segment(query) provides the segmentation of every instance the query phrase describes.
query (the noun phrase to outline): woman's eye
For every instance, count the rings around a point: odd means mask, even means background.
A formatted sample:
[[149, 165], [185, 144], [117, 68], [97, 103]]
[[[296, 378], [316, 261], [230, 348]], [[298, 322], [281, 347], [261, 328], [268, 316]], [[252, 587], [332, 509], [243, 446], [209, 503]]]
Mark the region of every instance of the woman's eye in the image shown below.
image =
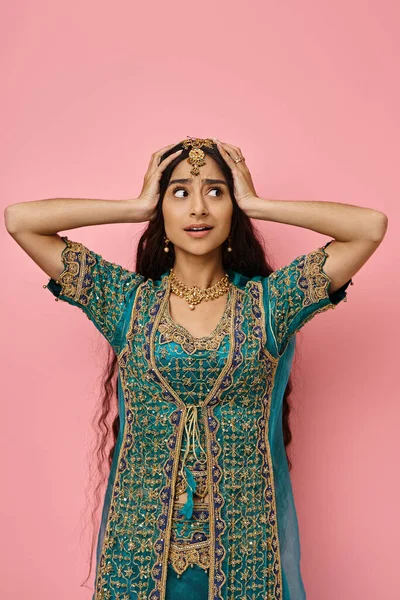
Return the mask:
[[[178, 187], [173, 189], [173, 193], [175, 196], [177, 192], [180, 192], [187, 193], [187, 190], [183, 189], [185, 188], [180, 188]], [[222, 195], [222, 190], [219, 188], [213, 188], [208, 192], [217, 192], [219, 193], [215, 196], [213, 197], [219, 197], [217, 196]], [[182, 195], [178, 196], [176, 197], [185, 197]]]
[[[173, 194], [176, 195], [176, 192], [181, 191], [181, 192], [185, 192], [187, 191], [181, 188], [176, 188], [173, 190]], [[182, 196], [177, 196], [180, 197], [184, 197]]]
[[209, 191], [216, 191], [218, 192], [218, 196], [221, 195], [222, 195], [222, 190], [219, 188], [214, 188], [211, 190]]

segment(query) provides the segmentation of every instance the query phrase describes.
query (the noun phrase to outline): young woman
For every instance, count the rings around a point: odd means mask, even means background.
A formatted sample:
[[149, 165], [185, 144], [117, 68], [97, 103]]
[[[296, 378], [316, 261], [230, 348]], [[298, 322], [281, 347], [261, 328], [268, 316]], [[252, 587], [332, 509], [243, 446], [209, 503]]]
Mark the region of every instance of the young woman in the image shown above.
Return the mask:
[[[117, 369], [118, 416], [113, 429], [115, 436], [98, 540], [94, 600], [236, 600], [240, 598], [298, 600], [306, 598], [300, 570], [300, 551], [297, 520], [289, 473], [290, 462], [285, 451], [290, 439], [288, 395], [296, 332], [315, 315], [336, 307], [346, 297], [348, 284], [382, 242], [387, 226], [387, 216], [379, 211], [340, 203], [259, 199], [240, 148], [216, 139], [189, 138], [153, 153], [139, 198], [132, 200], [51, 199], [14, 204], [6, 208], [6, 226], [13, 238], [50, 277], [47, 288], [58, 298], [80, 308], [107, 339], [114, 355], [107, 373]], [[56, 232], [97, 224], [150, 221], [139, 242], [135, 273], [109, 262], [82, 244]], [[332, 240], [273, 272], [249, 218], [292, 224], [330, 236]], [[111, 405], [106, 397], [103, 418]]]

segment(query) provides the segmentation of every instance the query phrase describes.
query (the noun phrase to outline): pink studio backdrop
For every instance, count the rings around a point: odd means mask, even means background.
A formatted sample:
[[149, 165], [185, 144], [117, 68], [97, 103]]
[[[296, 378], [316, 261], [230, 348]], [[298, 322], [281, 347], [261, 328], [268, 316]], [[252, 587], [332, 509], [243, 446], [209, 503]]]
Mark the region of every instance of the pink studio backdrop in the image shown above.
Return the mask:
[[[151, 154], [161, 147], [188, 136], [217, 137], [242, 148], [260, 197], [286, 200], [325, 200], [375, 208], [389, 215], [389, 228], [382, 246], [357, 275], [348, 291], [348, 302], [308, 323], [299, 335], [294, 374], [292, 476], [301, 536], [303, 574], [308, 600], [375, 600], [400, 597], [397, 583], [399, 526], [398, 429], [400, 410], [398, 389], [399, 283], [398, 203], [399, 80], [398, 3], [386, 1], [254, 2], [146, 3], [90, 1], [48, 2], [4, 2], [1, 22], [2, 90], [1, 200], [4, 204], [54, 197], [133, 198], [138, 195]], [[2, 228], [1, 243], [2, 277], [2, 429], [1, 558], [0, 597], [9, 600], [91, 600], [93, 573], [87, 589], [79, 587], [87, 572], [88, 539], [81, 537], [92, 414], [98, 397], [104, 345], [96, 329], [78, 309], [58, 301], [43, 286], [49, 279]], [[143, 225], [116, 224], [69, 231], [69, 238], [81, 241], [106, 258], [133, 270], [135, 248]], [[263, 221], [261, 225], [275, 269], [330, 239], [300, 227]]]

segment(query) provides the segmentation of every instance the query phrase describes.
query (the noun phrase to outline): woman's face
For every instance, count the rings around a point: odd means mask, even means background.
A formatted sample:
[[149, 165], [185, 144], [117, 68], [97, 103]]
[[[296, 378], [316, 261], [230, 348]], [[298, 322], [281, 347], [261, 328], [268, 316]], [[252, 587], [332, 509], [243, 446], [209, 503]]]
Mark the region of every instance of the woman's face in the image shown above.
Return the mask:
[[[200, 172], [198, 176], [191, 175], [190, 171], [192, 167], [186, 160], [181, 161], [173, 171], [167, 190], [163, 199], [162, 209], [166, 236], [174, 246], [175, 252], [179, 254], [179, 250], [195, 255], [204, 255], [219, 249], [230, 233], [233, 206], [227, 183], [217, 163], [207, 154], [204, 159], [206, 164], [200, 168]], [[189, 233], [186, 229], [200, 224], [207, 225], [212, 228], [206, 232], [198, 233]]]

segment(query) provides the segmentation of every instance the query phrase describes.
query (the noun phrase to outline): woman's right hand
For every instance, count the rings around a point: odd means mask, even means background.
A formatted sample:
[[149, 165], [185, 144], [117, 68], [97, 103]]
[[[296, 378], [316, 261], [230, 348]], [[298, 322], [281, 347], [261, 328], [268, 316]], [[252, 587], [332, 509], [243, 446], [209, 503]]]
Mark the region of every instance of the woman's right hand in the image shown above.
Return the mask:
[[134, 200], [135, 204], [142, 209], [143, 215], [143, 221], [152, 220], [156, 214], [156, 207], [159, 200], [160, 193], [159, 184], [163, 171], [179, 154], [183, 150], [179, 150], [173, 153], [159, 163], [160, 156], [179, 142], [175, 142], [167, 146], [152, 154], [148, 168], [144, 178], [143, 186], [140, 194], [138, 198]]

